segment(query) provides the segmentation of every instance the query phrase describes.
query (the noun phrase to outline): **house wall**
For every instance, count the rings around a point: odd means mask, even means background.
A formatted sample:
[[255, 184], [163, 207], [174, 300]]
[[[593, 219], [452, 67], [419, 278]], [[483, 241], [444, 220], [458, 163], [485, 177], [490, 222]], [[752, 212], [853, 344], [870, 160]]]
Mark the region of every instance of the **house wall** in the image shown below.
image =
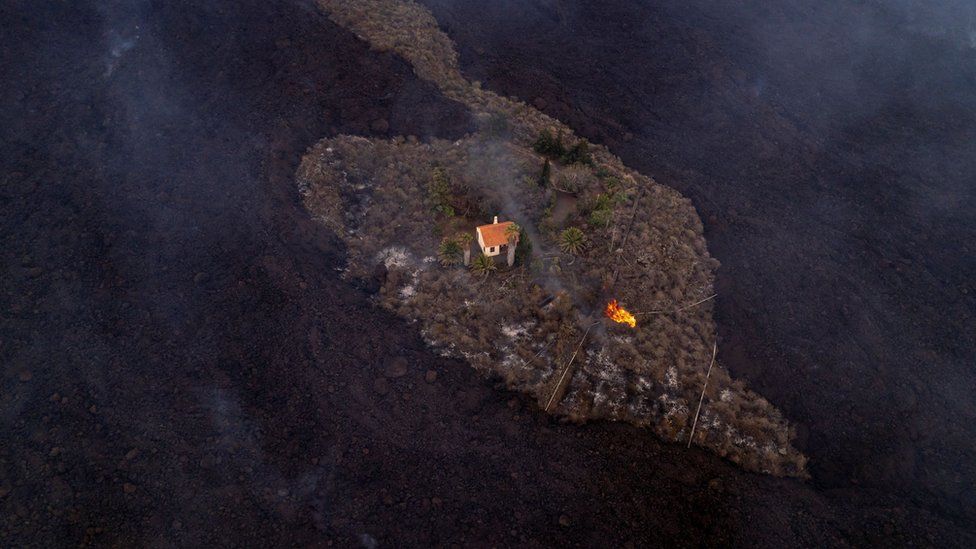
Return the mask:
[[481, 232], [482, 231], [476, 231], [477, 235], [477, 239], [479, 247], [484, 254], [491, 257], [496, 256], [502, 253], [505, 247], [504, 245], [495, 247], [493, 252], [489, 247], [485, 245]]

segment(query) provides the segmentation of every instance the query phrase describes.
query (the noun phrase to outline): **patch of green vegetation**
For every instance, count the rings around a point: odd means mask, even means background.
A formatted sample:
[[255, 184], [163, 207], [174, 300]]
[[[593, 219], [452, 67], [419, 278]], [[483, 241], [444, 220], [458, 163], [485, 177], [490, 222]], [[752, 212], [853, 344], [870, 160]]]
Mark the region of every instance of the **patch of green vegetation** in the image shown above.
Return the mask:
[[458, 240], [445, 238], [441, 242], [438, 249], [438, 257], [441, 264], [445, 266], [452, 266], [461, 264], [463, 259], [462, 247]]
[[521, 231], [516, 251], [515, 264], [520, 265], [532, 266], [533, 262], [532, 254], [533, 248], [532, 242], [528, 235], [525, 231]]
[[432, 205], [432, 210], [436, 213], [449, 217], [455, 216], [455, 211], [452, 205], [453, 197], [451, 189], [450, 181], [445, 170], [439, 166], [433, 169], [430, 181], [427, 188], [428, 194], [428, 198]]
[[561, 159], [563, 163], [569, 165], [579, 163], [589, 165], [593, 163], [589, 152], [589, 143], [585, 138], [581, 138], [578, 142], [563, 155]]
[[474, 273], [484, 277], [486, 277], [491, 273], [497, 270], [497, 267], [494, 262], [493, 258], [483, 253], [479, 253], [475, 258], [471, 265], [471, 269]]
[[533, 150], [537, 153], [551, 158], [558, 159], [562, 158], [567, 152], [562, 140], [562, 133], [560, 132], [554, 137], [550, 131], [547, 129], [542, 131], [533, 145]]
[[547, 188], [550, 184], [551, 174], [551, 164], [549, 159], [545, 159], [542, 169], [537, 179], [538, 186], [543, 188]]
[[590, 212], [588, 219], [589, 224], [598, 228], [603, 228], [608, 226], [612, 219], [612, 210], [608, 209], [597, 209]]
[[587, 245], [587, 240], [585, 235], [582, 230], [576, 227], [569, 227], [561, 232], [558, 243], [560, 248], [563, 252], [575, 255], [581, 254], [585, 249]]

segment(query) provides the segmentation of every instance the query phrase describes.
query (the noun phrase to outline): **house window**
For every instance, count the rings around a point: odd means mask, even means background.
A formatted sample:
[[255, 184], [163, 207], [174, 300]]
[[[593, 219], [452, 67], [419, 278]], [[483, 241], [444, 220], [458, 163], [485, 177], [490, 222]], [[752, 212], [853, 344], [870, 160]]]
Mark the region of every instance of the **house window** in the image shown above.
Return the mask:
[[489, 253], [494, 253], [495, 251], [495, 247], [489, 247]]

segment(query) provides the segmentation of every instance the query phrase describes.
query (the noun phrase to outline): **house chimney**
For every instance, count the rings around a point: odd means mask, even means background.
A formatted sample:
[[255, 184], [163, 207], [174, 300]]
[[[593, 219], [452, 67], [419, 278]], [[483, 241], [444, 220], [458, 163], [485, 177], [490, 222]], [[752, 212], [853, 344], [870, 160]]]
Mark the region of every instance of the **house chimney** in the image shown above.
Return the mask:
[[493, 224], [497, 224], [498, 222], [498, 218], [499, 217], [495, 216], [494, 215]]

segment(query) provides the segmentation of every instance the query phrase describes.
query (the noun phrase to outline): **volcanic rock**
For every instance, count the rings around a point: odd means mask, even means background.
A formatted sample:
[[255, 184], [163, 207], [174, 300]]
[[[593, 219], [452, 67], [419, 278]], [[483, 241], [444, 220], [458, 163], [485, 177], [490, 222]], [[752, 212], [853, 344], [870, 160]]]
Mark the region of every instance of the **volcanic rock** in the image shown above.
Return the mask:
[[384, 376], [391, 378], [398, 378], [407, 374], [408, 370], [408, 365], [407, 361], [404, 357], [400, 356], [390, 361], [384, 372]]

